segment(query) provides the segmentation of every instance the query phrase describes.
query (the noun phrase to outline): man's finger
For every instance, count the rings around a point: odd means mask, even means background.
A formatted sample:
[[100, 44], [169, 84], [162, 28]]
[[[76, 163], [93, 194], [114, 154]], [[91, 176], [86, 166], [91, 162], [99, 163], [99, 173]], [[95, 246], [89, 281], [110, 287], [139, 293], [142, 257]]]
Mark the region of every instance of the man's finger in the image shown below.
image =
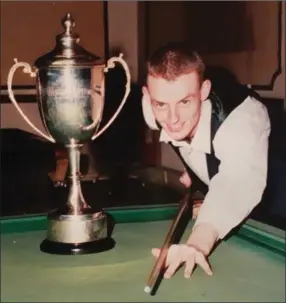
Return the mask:
[[166, 271], [164, 275], [164, 278], [168, 279], [171, 278], [176, 271], [179, 267], [181, 263], [181, 259], [178, 255], [177, 257], [173, 259]]
[[211, 268], [208, 262], [204, 256], [202, 255], [204, 254], [197, 254], [196, 259], [196, 263], [209, 275], [213, 275], [213, 273]]
[[[170, 246], [168, 250], [166, 262], [166, 265], [169, 265], [176, 256], [177, 253], [179, 249], [179, 245], [175, 244], [174, 244]], [[157, 248], [153, 248], [151, 251], [153, 256], [156, 258], [158, 258], [161, 252], [161, 249]]]
[[158, 258], [160, 254], [160, 251], [162, 251], [158, 248], [152, 248], [151, 253], [152, 251], [152, 255], [156, 258]]
[[190, 256], [186, 262], [186, 264], [184, 273], [184, 277], [186, 278], [190, 278], [194, 269], [195, 263], [195, 256], [191, 257]]
[[[153, 248], [151, 251], [153, 256], [157, 259], [159, 258], [161, 251], [161, 249], [157, 248]], [[170, 262], [170, 254], [168, 251], [167, 257], [165, 261], [165, 262], [164, 266], [168, 266], [168, 265]]]

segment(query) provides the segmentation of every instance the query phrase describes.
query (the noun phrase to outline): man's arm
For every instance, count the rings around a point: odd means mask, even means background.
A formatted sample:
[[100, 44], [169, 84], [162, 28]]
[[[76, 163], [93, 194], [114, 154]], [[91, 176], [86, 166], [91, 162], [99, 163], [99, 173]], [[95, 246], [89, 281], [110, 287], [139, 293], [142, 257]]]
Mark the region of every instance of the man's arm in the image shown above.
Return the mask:
[[201, 249], [207, 256], [218, 239], [223, 239], [231, 230], [242, 222], [251, 212], [261, 199], [266, 185], [267, 175], [268, 149], [268, 144], [270, 129], [270, 123], [267, 110], [259, 103], [248, 98], [240, 107], [235, 110], [222, 125], [215, 138], [214, 147], [217, 156], [221, 161], [218, 173], [212, 179], [209, 186], [209, 190], [202, 205], [192, 232], [188, 240], [188, 244], [192, 244]]

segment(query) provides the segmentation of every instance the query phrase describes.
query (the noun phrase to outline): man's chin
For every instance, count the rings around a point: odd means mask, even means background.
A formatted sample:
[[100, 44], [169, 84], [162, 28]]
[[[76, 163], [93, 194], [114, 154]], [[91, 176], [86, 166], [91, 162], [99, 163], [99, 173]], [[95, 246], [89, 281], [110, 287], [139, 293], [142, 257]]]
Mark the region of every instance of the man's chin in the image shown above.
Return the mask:
[[174, 140], [178, 141], [182, 141], [186, 139], [187, 135], [186, 136], [185, 132], [168, 132], [169, 136]]

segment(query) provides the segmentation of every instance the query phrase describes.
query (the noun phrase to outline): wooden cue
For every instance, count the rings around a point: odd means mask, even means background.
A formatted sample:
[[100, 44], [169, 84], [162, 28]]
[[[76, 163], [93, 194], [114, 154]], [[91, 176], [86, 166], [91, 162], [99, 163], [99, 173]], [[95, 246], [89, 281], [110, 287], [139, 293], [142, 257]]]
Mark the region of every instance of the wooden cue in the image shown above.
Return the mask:
[[153, 268], [152, 272], [151, 272], [144, 290], [147, 293], [151, 293], [152, 290], [155, 285], [160, 274], [162, 269], [165, 265], [169, 247], [171, 246], [174, 238], [175, 232], [182, 217], [186, 210], [188, 209], [189, 205], [190, 198], [190, 194], [191, 193], [187, 192], [180, 204], [179, 207], [177, 214], [172, 223], [166, 237], [159, 256], [156, 261]]

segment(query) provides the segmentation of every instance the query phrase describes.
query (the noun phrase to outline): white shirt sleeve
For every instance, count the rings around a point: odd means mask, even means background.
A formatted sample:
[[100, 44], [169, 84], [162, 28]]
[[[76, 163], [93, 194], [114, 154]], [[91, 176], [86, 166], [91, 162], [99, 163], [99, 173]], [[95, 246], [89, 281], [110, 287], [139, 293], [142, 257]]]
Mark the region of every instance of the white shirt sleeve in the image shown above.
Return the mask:
[[225, 237], [230, 231], [244, 220], [261, 200], [266, 185], [267, 175], [268, 153], [268, 142], [270, 131], [270, 123], [268, 113], [264, 105], [251, 98], [247, 98], [242, 104], [231, 113], [221, 126], [216, 135], [214, 142], [214, 148], [216, 156], [220, 161], [219, 171], [212, 179], [209, 185], [209, 189], [198, 215], [195, 226], [201, 223], [208, 223], [215, 227], [218, 232], [221, 239]]

